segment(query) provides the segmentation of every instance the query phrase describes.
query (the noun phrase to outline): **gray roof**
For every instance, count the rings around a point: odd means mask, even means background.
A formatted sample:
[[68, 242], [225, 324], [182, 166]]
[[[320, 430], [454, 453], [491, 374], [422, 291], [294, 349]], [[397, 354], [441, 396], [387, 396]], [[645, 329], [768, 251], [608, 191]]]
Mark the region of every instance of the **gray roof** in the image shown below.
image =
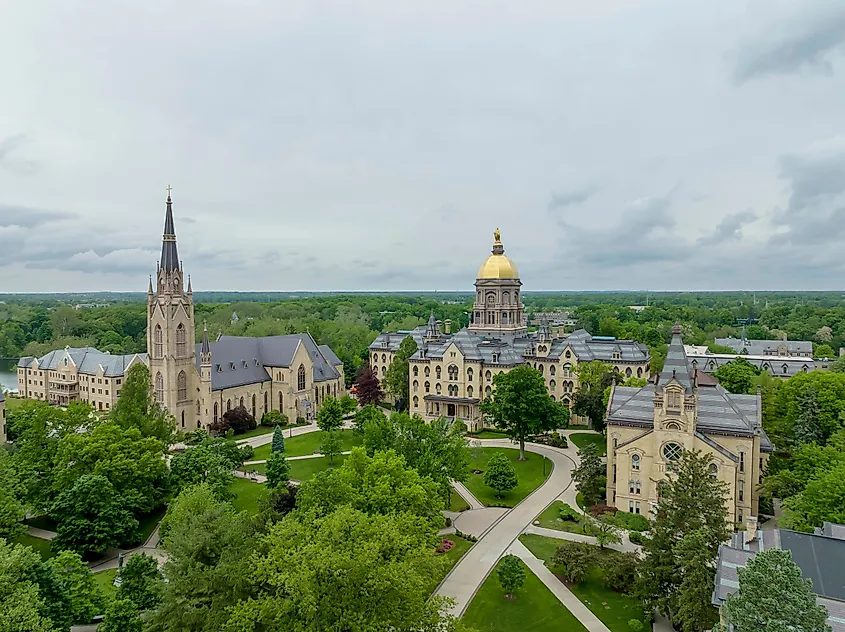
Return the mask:
[[[758, 530], [756, 536], [746, 543], [744, 532], [734, 533], [730, 544], [720, 546], [712, 603], [717, 606], [723, 604], [727, 598], [739, 588], [739, 570], [747, 565], [748, 561], [761, 551], [773, 548], [788, 550], [794, 562], [801, 570], [803, 577], [812, 581], [812, 590], [817, 596], [817, 602], [828, 610], [828, 623], [835, 632], [845, 632], [845, 540], [825, 534], [811, 534], [782, 529], [771, 530]], [[845, 525], [831, 525], [829, 529], [837, 533], [845, 533]]]
[[[537, 359], [534, 354], [536, 334], [516, 337], [505, 340], [471, 333], [468, 329], [462, 329], [454, 334], [440, 334], [436, 340], [424, 342], [428, 326], [421, 326], [411, 331], [379, 334], [369, 348], [374, 352], [381, 350], [396, 352], [405, 336], [412, 336], [420, 348], [411, 359], [421, 359], [423, 347], [427, 358], [442, 358], [450, 343], [454, 343], [467, 360], [493, 364], [493, 355], [497, 355], [496, 364], [510, 366], [522, 364], [531, 359]], [[650, 358], [646, 345], [629, 340], [595, 339], [582, 328], [564, 338], [557, 338], [551, 341], [547, 359], [559, 361], [567, 348], [571, 348], [579, 362], [600, 360], [615, 364], [634, 363], [642, 364], [648, 362]]]
[[[276, 336], [252, 337], [220, 336], [216, 342], [209, 343], [212, 360], [212, 391], [268, 381], [270, 376], [265, 367], [290, 367], [297, 348], [303, 345], [313, 364], [313, 382], [320, 382], [341, 377], [335, 366], [340, 363], [334, 352], [331, 358], [327, 358], [309, 333]], [[200, 365], [201, 344], [196, 346], [196, 360], [198, 369]]]
[[325, 359], [333, 366], [338, 366], [343, 364], [343, 363], [328, 345], [319, 345], [318, 348], [322, 354]]
[[716, 338], [715, 343], [719, 345], [730, 347], [739, 353], [744, 349], [747, 354], [752, 355], [766, 355], [777, 354], [779, 349], [785, 345], [787, 350], [787, 355], [808, 354], [808, 357], [812, 357], [813, 351], [812, 342], [806, 341], [759, 340], [751, 340], [740, 338]]
[[676, 326], [673, 330], [673, 335], [670, 344], [668, 348], [664, 366], [660, 374], [658, 382], [658, 392], [662, 392], [664, 385], [668, 383], [673, 379], [679, 382], [684, 388], [688, 395], [692, 392], [692, 381], [688, 363], [679, 326]]
[[[106, 377], [116, 377], [123, 376], [131, 362], [137, 358], [146, 363], [148, 354], [137, 354], [115, 355], [100, 351], [93, 347], [69, 348], [54, 350], [38, 359], [39, 370], [57, 370], [62, 368], [63, 360], [66, 354], [76, 366], [79, 373], [91, 375], [96, 374], [101, 365], [103, 368]], [[34, 357], [25, 357], [18, 360], [18, 368], [32, 368]]]
[[166, 214], [163, 235], [162, 249], [160, 263], [160, 267], [167, 272], [180, 269], [176, 240], [176, 237], [173, 217], [171, 196], [170, 198], [169, 192], [166, 203]]

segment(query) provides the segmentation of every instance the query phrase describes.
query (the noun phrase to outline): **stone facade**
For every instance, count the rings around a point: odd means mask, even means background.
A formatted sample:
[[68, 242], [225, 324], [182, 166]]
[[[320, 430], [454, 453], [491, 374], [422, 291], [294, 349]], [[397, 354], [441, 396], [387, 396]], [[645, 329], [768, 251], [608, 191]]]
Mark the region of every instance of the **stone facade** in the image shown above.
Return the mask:
[[108, 411], [115, 405], [127, 370], [135, 362], [148, 363], [156, 399], [173, 414], [180, 429], [189, 430], [204, 427], [220, 418], [227, 411], [242, 404], [258, 421], [269, 410], [280, 411], [292, 421], [298, 418], [313, 419], [323, 400], [329, 396], [340, 397], [346, 392], [342, 363], [327, 345], [318, 345], [309, 333], [259, 338], [220, 336], [210, 343], [204, 326], [201, 344], [195, 344], [196, 328], [191, 280], [185, 274], [178, 253], [171, 198], [168, 193], [161, 256], [157, 266], [155, 285], [150, 278], [147, 296], [147, 354], [113, 355], [90, 348], [56, 350], [40, 358], [22, 358], [18, 365], [19, 396], [64, 405], [75, 400], [87, 401], [98, 411]]
[[370, 346], [370, 363], [378, 377], [383, 377], [402, 341], [412, 335], [419, 349], [409, 360], [409, 411], [428, 420], [445, 417], [462, 419], [471, 429], [479, 429], [483, 424], [478, 404], [492, 392], [494, 375], [526, 363], [542, 372], [552, 399], [569, 406], [579, 385], [575, 368], [579, 363], [600, 360], [614, 366], [626, 377], [647, 377], [650, 359], [646, 346], [629, 340], [595, 339], [583, 329], [564, 337], [555, 337], [545, 320], [536, 332], [527, 333], [524, 309], [520, 299], [521, 284], [516, 267], [505, 255], [499, 235], [496, 230], [492, 253], [482, 265], [476, 283], [476, 298], [469, 327], [452, 334], [448, 322], [444, 330], [432, 314], [427, 325], [408, 331], [380, 334]]
[[760, 395], [737, 395], [729, 393], [707, 374], [691, 368], [684, 350], [680, 327], [676, 324], [663, 371], [654, 381], [641, 389], [614, 386], [608, 403], [607, 422], [607, 503], [621, 510], [649, 515], [656, 507], [661, 481], [665, 480], [684, 449], [700, 451], [713, 456], [712, 474], [726, 483], [728, 492], [726, 511], [731, 521], [741, 523], [749, 516], [756, 516], [758, 508], [758, 488], [772, 445], [762, 428], [761, 415], [762, 408]]

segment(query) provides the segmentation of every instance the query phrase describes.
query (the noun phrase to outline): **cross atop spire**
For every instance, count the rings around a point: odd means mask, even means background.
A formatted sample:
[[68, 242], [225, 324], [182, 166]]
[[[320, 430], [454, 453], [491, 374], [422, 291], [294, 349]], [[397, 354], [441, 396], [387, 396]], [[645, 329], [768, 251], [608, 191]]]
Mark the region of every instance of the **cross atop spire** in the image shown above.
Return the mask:
[[168, 184], [168, 196], [166, 202], [166, 212], [163, 235], [163, 239], [160, 263], [160, 268], [167, 273], [180, 269], [173, 215], [170, 193], [171, 188]]

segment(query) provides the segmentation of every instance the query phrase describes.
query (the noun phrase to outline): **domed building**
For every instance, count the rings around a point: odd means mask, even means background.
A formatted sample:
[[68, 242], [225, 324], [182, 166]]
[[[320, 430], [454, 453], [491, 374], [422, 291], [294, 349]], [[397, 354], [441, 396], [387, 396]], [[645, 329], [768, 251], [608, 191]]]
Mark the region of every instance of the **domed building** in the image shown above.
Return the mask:
[[475, 300], [468, 327], [452, 334], [450, 321], [439, 322], [433, 313], [426, 324], [412, 330], [380, 334], [370, 346], [370, 364], [378, 377], [383, 378], [402, 341], [408, 336], [413, 337], [419, 349], [409, 360], [409, 411], [429, 420], [444, 417], [461, 419], [472, 429], [479, 429], [483, 424], [478, 405], [493, 389], [493, 376], [522, 364], [529, 364], [543, 373], [551, 398], [570, 406], [579, 383], [575, 369], [579, 362], [600, 360], [612, 365], [627, 377], [647, 377], [650, 357], [646, 346], [634, 341], [593, 337], [583, 329], [563, 337], [553, 337], [547, 323], [543, 320], [537, 331], [529, 332], [521, 298], [522, 285], [516, 265], [506, 255], [498, 228], [494, 233], [492, 252], [480, 266], [475, 283]]

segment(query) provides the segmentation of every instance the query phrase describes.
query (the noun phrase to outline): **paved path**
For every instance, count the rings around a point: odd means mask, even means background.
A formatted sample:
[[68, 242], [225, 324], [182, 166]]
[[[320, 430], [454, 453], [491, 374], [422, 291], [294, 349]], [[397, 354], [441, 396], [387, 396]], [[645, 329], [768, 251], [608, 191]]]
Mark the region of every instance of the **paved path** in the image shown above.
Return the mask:
[[[559, 530], [530, 525], [523, 532], [527, 534], [532, 534], [559, 539], [585, 543], [598, 546], [596, 538], [592, 536], [577, 534]], [[627, 535], [622, 535], [623, 542], [619, 544], [609, 544], [605, 547], [622, 552], [630, 552], [639, 553], [641, 550], [641, 546], [631, 543], [628, 539]]]
[[28, 535], [50, 541], [56, 537], [56, 532], [49, 531], [31, 526], [27, 526]]
[[[272, 441], [273, 432], [269, 432], [264, 434], [244, 439], [237, 440], [237, 444], [242, 445], [249, 445], [254, 448], [271, 443]], [[289, 439], [304, 434], [319, 431], [319, 427], [314, 423], [312, 424], [290, 428], [284, 430], [284, 438]], [[353, 427], [352, 420], [346, 420], [343, 427], [348, 429]]]
[[488, 507], [463, 511], [453, 522], [456, 528], [462, 532], [472, 535], [476, 537], [480, 537], [503, 516], [509, 512], [508, 508]]
[[[287, 461], [303, 460], [310, 459], [319, 458], [323, 458], [326, 456], [321, 453], [316, 453], [314, 454], [297, 456], [287, 457], [286, 458]], [[267, 462], [266, 458], [261, 460], [247, 461], [243, 465], [250, 465], [263, 464]], [[343, 451], [337, 454], [343, 455], [347, 455], [351, 454], [351, 451]]]
[[544, 562], [533, 555], [520, 541], [516, 539], [507, 552], [518, 556], [558, 599], [585, 627], [590, 632], [611, 632], [575, 595], [545, 566]]
[[469, 504], [471, 509], [482, 509], [485, 507], [469, 490], [463, 483], [456, 481], [452, 481], [452, 486], [463, 499]]
[[[453, 598], [456, 602], [451, 611], [454, 615], [461, 616], [476, 592], [499, 559], [535, 517], [572, 485], [571, 472], [574, 466], [575, 450], [554, 448], [530, 443], [530, 451], [544, 455], [552, 461], [554, 468], [545, 483], [495, 523], [463, 557], [447, 576], [437, 590], [437, 594]], [[507, 440], [480, 440], [484, 447], [519, 448]]]

